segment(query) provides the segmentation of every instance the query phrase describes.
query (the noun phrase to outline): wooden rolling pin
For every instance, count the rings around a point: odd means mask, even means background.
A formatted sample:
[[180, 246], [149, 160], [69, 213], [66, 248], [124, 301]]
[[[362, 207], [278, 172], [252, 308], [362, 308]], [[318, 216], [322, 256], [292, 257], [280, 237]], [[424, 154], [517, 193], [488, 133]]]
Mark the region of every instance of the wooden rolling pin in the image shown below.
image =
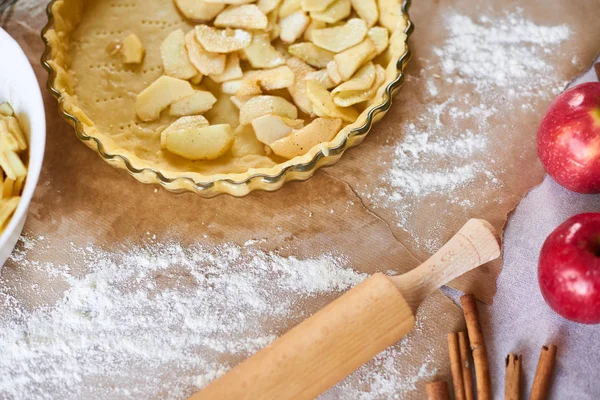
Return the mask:
[[423, 300], [443, 285], [463, 274], [498, 257], [500, 249], [493, 227], [484, 220], [472, 219], [444, 246], [427, 261], [415, 269], [400, 276], [391, 277], [378, 273], [369, 278], [282, 336], [269, 346], [243, 362], [190, 398], [194, 400], [258, 400], [313, 399], [343, 379], [386, 348], [399, 340], [414, 327], [416, 310]]

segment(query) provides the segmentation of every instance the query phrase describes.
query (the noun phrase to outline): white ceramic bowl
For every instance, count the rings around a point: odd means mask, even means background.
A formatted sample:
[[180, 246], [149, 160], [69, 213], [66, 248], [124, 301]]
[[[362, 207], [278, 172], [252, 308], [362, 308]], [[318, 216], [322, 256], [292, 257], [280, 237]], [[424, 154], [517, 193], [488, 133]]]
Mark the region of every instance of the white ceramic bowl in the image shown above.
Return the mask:
[[46, 126], [44, 106], [39, 84], [31, 65], [26, 56], [16, 41], [0, 28], [0, 103], [7, 101], [11, 104], [29, 139], [29, 155], [28, 174], [20, 203], [7, 227], [0, 236], [0, 269], [10, 255], [22, 231], [31, 199], [38, 181], [43, 161], [46, 136]]

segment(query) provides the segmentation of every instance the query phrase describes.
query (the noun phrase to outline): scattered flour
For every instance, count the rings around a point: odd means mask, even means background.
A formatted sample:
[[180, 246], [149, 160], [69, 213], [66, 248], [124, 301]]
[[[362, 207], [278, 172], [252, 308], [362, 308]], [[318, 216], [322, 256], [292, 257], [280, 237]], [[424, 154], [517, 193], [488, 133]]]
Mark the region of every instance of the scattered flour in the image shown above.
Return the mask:
[[[184, 247], [176, 243], [160, 244], [150, 238], [147, 245], [113, 253], [91, 246], [83, 248], [72, 246], [71, 255], [79, 261], [57, 264], [37, 260], [32, 249], [45, 249], [43, 240], [23, 238], [13, 256], [23, 275], [36, 273], [35, 284], [23, 279], [13, 286], [0, 278], [0, 399], [158, 398], [183, 399], [225, 372], [233, 365], [273, 341], [281, 331], [305, 318], [308, 311], [316, 309], [343, 291], [363, 280], [365, 275], [350, 269], [342, 256], [328, 254], [311, 259], [299, 259], [230, 244], [210, 248], [199, 245]], [[414, 384], [436, 372], [428, 364], [434, 360], [425, 360], [425, 371], [416, 369], [405, 379], [399, 379], [400, 353], [410, 351], [410, 338], [387, 350], [331, 391], [323, 395], [323, 399], [355, 398], [359, 399], [402, 398], [403, 393], [416, 389]], [[31, 306], [20, 301], [19, 290], [39, 291], [38, 283], [46, 286], [38, 295], [53, 293], [57, 296], [45, 305]]]
[[[432, 366], [435, 362], [432, 351], [423, 355], [423, 363], [408, 370], [401, 370], [398, 361], [409, 355], [412, 350], [412, 336], [410, 335], [403, 339], [396, 345], [387, 349], [362, 368], [325, 394], [321, 400], [325, 399], [380, 400], [401, 400], [406, 397], [407, 393], [417, 391], [417, 383], [422, 383], [434, 377], [438, 372], [436, 368]], [[424, 319], [420, 316], [413, 331], [417, 336], [422, 334]], [[422, 392], [411, 398], [422, 398]]]
[[[506, 108], [506, 104], [523, 103], [521, 112], [530, 111], [532, 101], [543, 101], [559, 91], [565, 83], [556, 78], [550, 60], [560, 44], [569, 38], [570, 31], [567, 26], [539, 26], [525, 18], [521, 9], [513, 13], [492, 17], [482, 16], [476, 20], [452, 11], [445, 19], [448, 36], [442, 47], [435, 48], [431, 59], [420, 59], [423, 67], [417, 77], [408, 76], [409, 80], [424, 81], [425, 99], [418, 98], [416, 93], [406, 93], [412, 116], [400, 128], [402, 135], [392, 145], [393, 157], [389, 169], [376, 189], [368, 187], [362, 194], [371, 199], [374, 206], [394, 209], [399, 227], [409, 231], [414, 212], [421, 202], [428, 201], [444, 209], [444, 204], [458, 204], [468, 209], [473, 203], [473, 186], [500, 189], [503, 183], [499, 174], [501, 167], [497, 165], [490, 169], [490, 160], [494, 160], [494, 149], [490, 149], [490, 135], [511, 133], [512, 127], [504, 121], [493, 120], [498, 111]], [[442, 243], [429, 237], [425, 241], [413, 236], [416, 246], [432, 251]], [[448, 97], [439, 97], [441, 93], [453, 93]], [[490, 132], [501, 127], [501, 131]]]
[[493, 91], [499, 88], [508, 89], [506, 93], [511, 96], [546, 96], [546, 84], [556, 87], [552, 74], [552, 66], [545, 61], [544, 56], [552, 53], [552, 46], [559, 44], [569, 38], [570, 32], [568, 26], [539, 26], [524, 18], [521, 11], [499, 18], [480, 17], [478, 22], [460, 14], [452, 14], [447, 19], [447, 23], [450, 28], [450, 35], [442, 48], [435, 49], [435, 54], [440, 58], [444, 75], [450, 81], [459, 84], [469, 83], [475, 86], [476, 92]]

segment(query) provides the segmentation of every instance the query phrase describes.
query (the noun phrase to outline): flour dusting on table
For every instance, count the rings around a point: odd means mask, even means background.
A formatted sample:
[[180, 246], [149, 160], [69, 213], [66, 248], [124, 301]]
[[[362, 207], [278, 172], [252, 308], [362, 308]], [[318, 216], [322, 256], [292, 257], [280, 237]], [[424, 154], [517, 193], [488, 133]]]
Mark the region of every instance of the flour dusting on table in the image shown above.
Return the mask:
[[[54, 264], [37, 260], [32, 249], [44, 248], [44, 240], [24, 238], [12, 257], [24, 274], [30, 270], [54, 283], [56, 299], [48, 304], [30, 309], [14, 295], [25, 283], [12, 287], [0, 280], [0, 384], [0, 398], [41, 399], [118, 398], [156, 398], [183, 399], [225, 372], [233, 365], [273, 341], [280, 332], [299, 322], [343, 291], [362, 281], [366, 276], [351, 269], [342, 255], [326, 254], [310, 259], [298, 259], [229, 244], [211, 248], [200, 245], [185, 247], [177, 243], [163, 244], [151, 240], [145, 247], [135, 247], [119, 252], [108, 252], [92, 246], [84, 248], [72, 247], [72, 253], [79, 263]], [[357, 399], [401, 398], [404, 392], [415, 390], [415, 383], [436, 372], [427, 361], [403, 380], [398, 379], [399, 355], [411, 350], [410, 338], [390, 348], [321, 398], [326, 399], [352, 398]], [[316, 299], [319, 304], [307, 307], [305, 302]], [[28, 283], [29, 289], [35, 292], [36, 284]], [[277, 326], [275, 331], [267, 330], [266, 326]]]
[[[448, 36], [442, 47], [435, 48], [431, 59], [420, 59], [422, 67], [418, 76], [409, 76], [408, 80], [425, 80], [425, 99], [417, 98], [417, 93], [407, 93], [407, 107], [424, 103], [411, 109], [411, 116], [399, 129], [402, 133], [392, 145], [393, 157], [388, 170], [374, 194], [371, 187], [362, 193], [371, 199], [375, 207], [393, 208], [397, 215], [397, 225], [407, 231], [419, 202], [428, 197], [443, 210], [445, 204], [459, 204], [467, 209], [477, 203], [467, 196], [474, 187], [502, 188], [501, 166], [490, 164], [495, 152], [488, 144], [487, 135], [491, 128], [504, 128], [509, 143], [512, 126], [508, 121], [493, 118], [508, 107], [518, 107], [514, 113], [525, 114], [533, 109], [531, 103], [547, 101], [567, 84], [556, 77], [551, 61], [560, 45], [569, 38], [570, 30], [566, 25], [550, 26], [537, 25], [523, 16], [522, 10], [499, 16], [484, 16], [474, 19], [453, 11], [444, 18]], [[426, 240], [414, 237], [416, 244], [432, 252], [443, 243], [430, 236]], [[440, 97], [440, 93], [453, 93], [448, 96]]]

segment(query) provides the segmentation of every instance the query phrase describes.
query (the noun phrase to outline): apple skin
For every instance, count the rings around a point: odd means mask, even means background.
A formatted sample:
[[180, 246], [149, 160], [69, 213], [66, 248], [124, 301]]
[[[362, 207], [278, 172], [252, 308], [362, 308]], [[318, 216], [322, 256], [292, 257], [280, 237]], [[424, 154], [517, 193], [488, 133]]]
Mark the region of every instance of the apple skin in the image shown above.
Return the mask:
[[571, 217], [552, 232], [543, 245], [539, 259], [538, 274], [538, 279], [541, 291], [545, 300], [552, 309], [565, 318], [577, 322], [585, 324], [600, 324], [600, 213], [586, 213]]
[[581, 84], [559, 95], [550, 106], [539, 127], [537, 136], [538, 154], [548, 174], [560, 185], [575, 192], [591, 194], [600, 193], [600, 82], [591, 82]]

